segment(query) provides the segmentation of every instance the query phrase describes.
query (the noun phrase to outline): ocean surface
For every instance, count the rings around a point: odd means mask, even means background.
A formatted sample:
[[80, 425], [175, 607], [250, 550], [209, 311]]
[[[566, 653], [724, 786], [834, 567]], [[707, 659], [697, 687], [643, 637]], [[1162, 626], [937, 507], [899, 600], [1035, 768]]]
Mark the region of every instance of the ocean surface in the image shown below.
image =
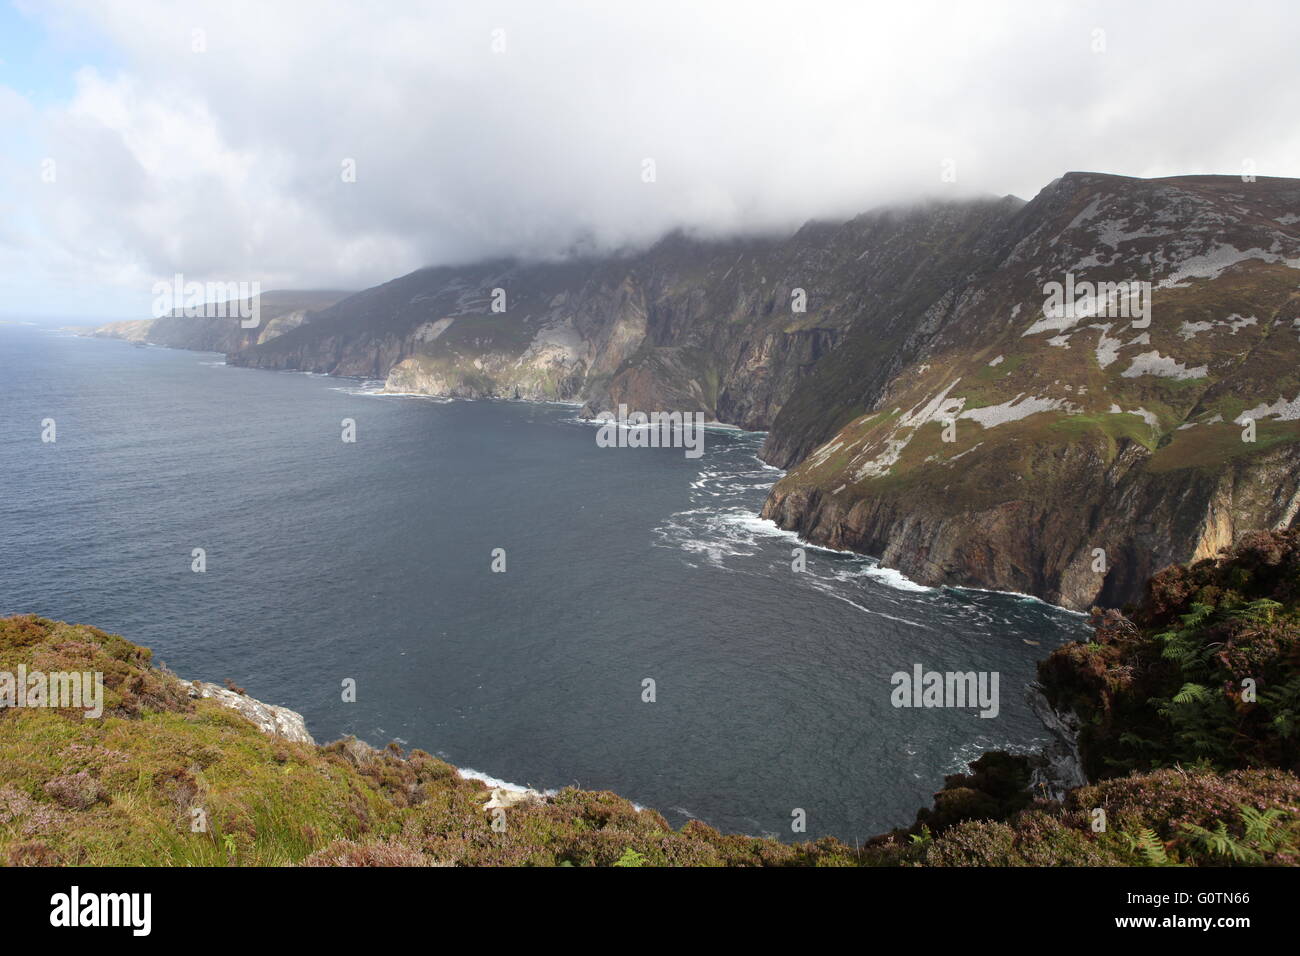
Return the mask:
[[[834, 835], [851, 842], [909, 822], [944, 780], [987, 748], [1033, 749], [1048, 737], [1023, 700], [1037, 660], [1085, 631], [1084, 619], [1022, 596], [915, 586], [867, 558], [808, 548], [806, 573], [790, 570], [796, 538], [755, 517], [779, 472], [757, 459], [763, 435], [710, 429], [702, 458], [689, 460], [680, 449], [601, 448], [573, 406], [378, 397], [375, 383], [225, 367], [220, 355], [137, 347], [21, 324], [0, 324], [0, 614], [30, 612], [123, 633], [186, 678], [235, 682], [252, 696], [300, 711], [319, 742], [351, 733], [381, 747], [391, 739], [491, 777], [530, 787], [607, 789], [663, 813], [675, 826], [695, 817], [723, 830], [792, 839]], [[998, 671], [1001, 713], [990, 720], [971, 708], [904, 709], [891, 706], [893, 672]], [[790, 832], [794, 809], [807, 811], [807, 834]], [[356, 443], [341, 441], [343, 418], [356, 420]], [[190, 570], [194, 548], [206, 549], [206, 572]], [[506, 572], [492, 572], [493, 549], [505, 549]], [[357, 701], [342, 701], [342, 681], [356, 680]], [[46, 418], [55, 419], [57, 441], [40, 441]], [[646, 678], [654, 680], [655, 702], [642, 700]]]

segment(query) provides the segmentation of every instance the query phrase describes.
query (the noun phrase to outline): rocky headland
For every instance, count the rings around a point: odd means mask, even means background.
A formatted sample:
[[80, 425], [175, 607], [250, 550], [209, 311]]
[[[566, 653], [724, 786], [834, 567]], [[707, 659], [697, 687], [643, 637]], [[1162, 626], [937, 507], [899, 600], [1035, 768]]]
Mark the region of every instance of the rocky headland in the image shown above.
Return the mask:
[[[390, 393], [581, 402], [588, 415], [614, 410], [703, 412], [708, 420], [768, 432], [762, 457], [789, 472], [773, 488], [762, 514], [815, 543], [872, 554], [920, 583], [963, 585], [1028, 593], [1073, 609], [1135, 601], [1158, 569], [1212, 555], [1248, 532], [1291, 527], [1300, 504], [1300, 180], [1204, 176], [1146, 180], [1094, 173], [1068, 173], [1031, 199], [936, 200], [875, 210], [841, 223], [811, 222], [791, 234], [717, 240], [672, 233], [648, 249], [546, 262], [498, 261], [421, 270], [313, 309], [225, 345], [228, 364], [380, 379]], [[1082, 291], [1066, 305], [1045, 292], [1053, 282]]]

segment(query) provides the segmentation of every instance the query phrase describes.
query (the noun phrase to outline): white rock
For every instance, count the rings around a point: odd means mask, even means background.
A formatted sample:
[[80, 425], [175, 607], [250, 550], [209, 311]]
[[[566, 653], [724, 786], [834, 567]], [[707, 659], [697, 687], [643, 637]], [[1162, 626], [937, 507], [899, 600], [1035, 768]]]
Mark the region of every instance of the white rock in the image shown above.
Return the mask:
[[263, 733], [281, 737], [294, 742], [315, 745], [315, 741], [306, 729], [305, 720], [301, 714], [280, 706], [268, 704], [211, 683], [194, 681], [187, 684], [189, 697], [211, 699], [239, 713], [257, 726]]

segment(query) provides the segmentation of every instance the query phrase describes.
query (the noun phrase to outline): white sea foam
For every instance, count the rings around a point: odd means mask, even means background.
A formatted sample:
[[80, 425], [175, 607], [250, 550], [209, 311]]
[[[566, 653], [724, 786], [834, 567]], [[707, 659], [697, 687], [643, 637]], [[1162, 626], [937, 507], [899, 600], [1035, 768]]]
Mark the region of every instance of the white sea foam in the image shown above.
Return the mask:
[[449, 404], [457, 399], [418, 392], [385, 391], [383, 380], [366, 380], [356, 384], [341, 385], [331, 387], [332, 391], [354, 396], [405, 399], [416, 399], [441, 404]]
[[1025, 743], [1016, 743], [983, 736], [962, 744], [950, 755], [949, 761], [944, 774], [967, 773], [971, 770], [970, 765], [986, 753], [992, 751], [1001, 751], [1017, 755], [1032, 756], [1038, 754], [1048, 742], [1047, 737], [1037, 738]]
[[1052, 604], [1037, 596], [1020, 592], [1005, 590], [988, 589], [969, 586], [953, 587], [951, 590], [1003, 595], [1019, 598], [1023, 603], [1038, 603], [1064, 613], [1081, 617], [1089, 617], [1086, 612], [1078, 611]]
[[919, 584], [906, 577], [903, 573], [895, 569], [877, 565], [863, 570], [862, 575], [899, 590], [909, 591], [922, 593], [935, 591], [934, 588]]
[[869, 615], [881, 617], [910, 626], [926, 629], [926, 625], [919, 622], [886, 613], [877, 609], [867, 607], [841, 593], [824, 579], [810, 576], [809, 581], [818, 590], [835, 599], [852, 606], [860, 611]]
[[[812, 543], [756, 513], [754, 493], [770, 490], [781, 470], [763, 464], [759, 471], [738, 464], [729, 468], [726, 459], [712, 458], [702, 464], [693, 481], [689, 482], [691, 502], [699, 506], [678, 512], [654, 530], [658, 546], [676, 548], [688, 554], [702, 557], [708, 566], [729, 572], [746, 570], [743, 561], [727, 563], [729, 558], [753, 558], [767, 551], [770, 557], [774, 542], [851, 560], [836, 562], [827, 573], [825, 563], [808, 573], [808, 580], [824, 592], [869, 614], [884, 616], [912, 626], [925, 626], [862, 606], [838, 591], [836, 585], [855, 585], [865, 579], [895, 591], [913, 594], [932, 594], [942, 591], [963, 591], [1004, 594], [1053, 607], [1037, 597], [1016, 592], [946, 586], [927, 586], [911, 579], [898, 569], [881, 566], [878, 559], [861, 553]], [[783, 561], [789, 560], [787, 551], [780, 556]]]
[[459, 775], [465, 779], [477, 780], [484, 783], [494, 789], [503, 789], [510, 792], [521, 793], [531, 793], [549, 797], [556, 795], [559, 791], [552, 789], [539, 789], [512, 783], [471, 768], [458, 768]]

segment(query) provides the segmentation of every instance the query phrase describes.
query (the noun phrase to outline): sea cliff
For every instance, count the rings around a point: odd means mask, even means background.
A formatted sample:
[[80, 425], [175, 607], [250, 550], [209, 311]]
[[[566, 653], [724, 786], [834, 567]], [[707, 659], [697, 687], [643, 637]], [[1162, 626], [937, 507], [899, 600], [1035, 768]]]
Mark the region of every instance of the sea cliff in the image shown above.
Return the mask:
[[228, 364], [379, 379], [390, 393], [579, 402], [589, 416], [608, 410], [703, 412], [707, 420], [768, 432], [762, 458], [789, 472], [773, 489], [763, 514], [816, 543], [866, 552], [919, 581], [1025, 592], [1074, 609], [1137, 601], [1147, 578], [1163, 566], [1213, 554], [1245, 533], [1291, 527], [1300, 505], [1300, 180], [1202, 176], [1150, 180], [1074, 171], [1049, 184], [1027, 204], [1014, 197], [931, 201], [876, 209], [843, 222], [810, 222], [790, 234], [718, 239], [672, 233], [649, 248], [536, 262], [505, 260], [421, 270], [301, 313], [299, 319], [225, 343]]

